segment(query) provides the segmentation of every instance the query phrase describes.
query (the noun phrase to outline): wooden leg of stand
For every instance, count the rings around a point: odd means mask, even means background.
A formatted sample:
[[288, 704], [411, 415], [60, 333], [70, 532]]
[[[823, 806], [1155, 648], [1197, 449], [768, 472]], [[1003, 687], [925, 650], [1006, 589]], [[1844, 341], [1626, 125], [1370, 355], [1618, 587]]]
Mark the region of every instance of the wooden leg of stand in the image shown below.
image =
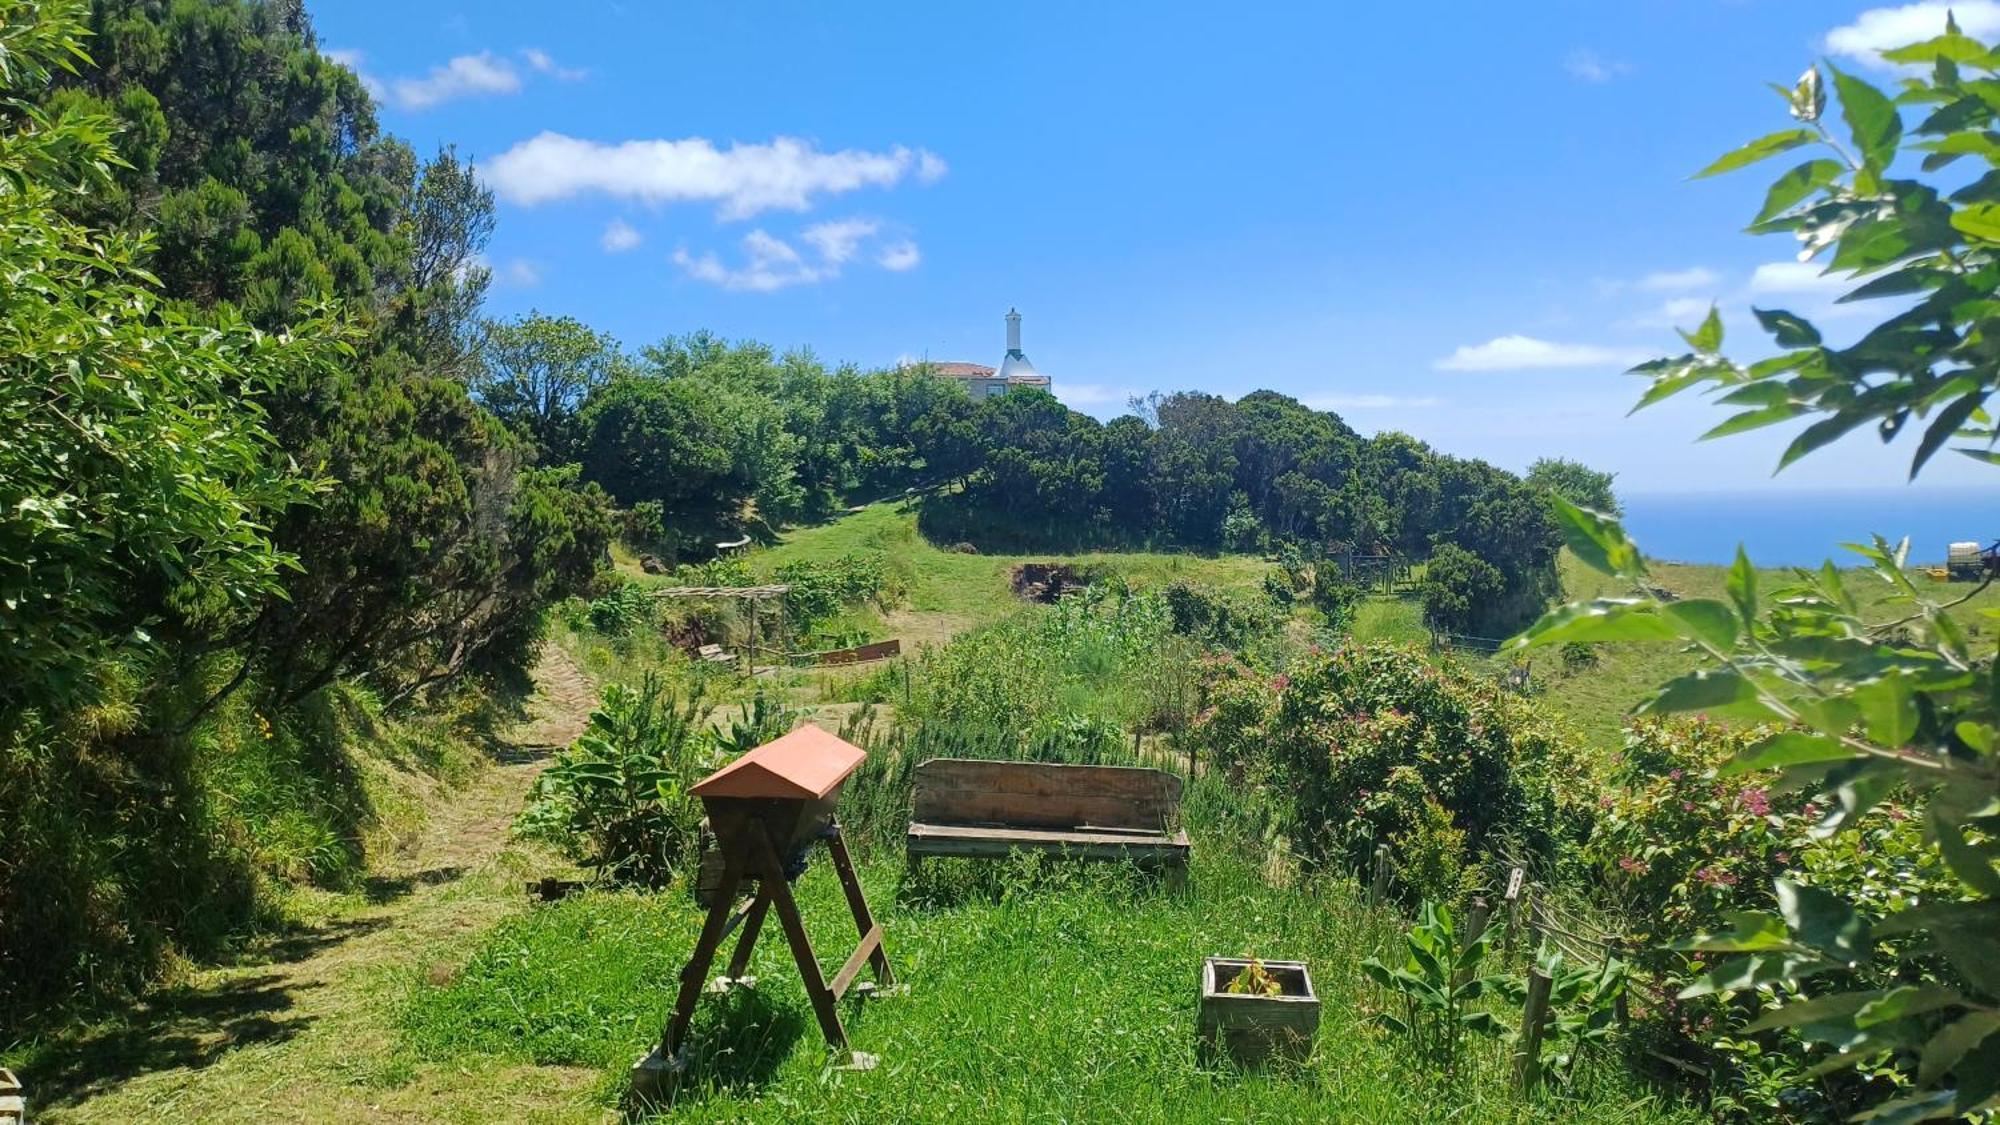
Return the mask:
[[661, 1041], [661, 1054], [667, 1060], [673, 1060], [678, 1054], [690, 1025], [706, 979], [706, 975], [725, 933], [743, 873], [743, 861], [741, 855], [731, 854], [726, 863], [722, 878], [714, 893], [709, 913], [690, 959], [682, 971], [681, 984], [672, 1017]]
[[829, 1044], [843, 1053], [851, 1054], [851, 1048], [838, 1014], [835, 998], [828, 988], [776, 853], [761, 825], [750, 829], [758, 868], [787, 936], [822, 1032]]
[[[865, 938], [875, 925], [840, 829], [835, 824], [827, 841], [832, 858], [860, 936]], [[869, 960], [878, 985], [887, 988], [895, 984], [894, 975], [885, 949], [879, 943]]]
[[754, 947], [771, 900], [769, 893], [760, 885], [759, 893], [750, 906], [743, 924], [743, 929], [726, 973], [727, 977], [733, 982], [741, 979], [748, 968]]

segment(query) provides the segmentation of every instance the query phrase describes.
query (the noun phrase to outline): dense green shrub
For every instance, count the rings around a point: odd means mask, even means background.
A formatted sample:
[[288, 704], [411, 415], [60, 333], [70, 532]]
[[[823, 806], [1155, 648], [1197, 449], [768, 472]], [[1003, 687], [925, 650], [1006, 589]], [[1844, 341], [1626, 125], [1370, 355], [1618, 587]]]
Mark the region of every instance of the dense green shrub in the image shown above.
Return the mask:
[[1453, 665], [1434, 663], [1416, 650], [1388, 645], [1351, 646], [1308, 654], [1272, 685], [1269, 708], [1260, 719], [1237, 696], [1257, 689], [1237, 684], [1219, 692], [1232, 706], [1213, 708], [1206, 719], [1216, 751], [1274, 789], [1289, 806], [1288, 828], [1295, 847], [1308, 856], [1354, 872], [1363, 871], [1375, 845], [1387, 843], [1400, 854], [1406, 889], [1422, 882], [1433, 893], [1455, 890], [1460, 874], [1506, 840], [1528, 855], [1555, 858], [1579, 837], [1588, 819], [1588, 775], [1572, 737], [1526, 703]]
[[[1610, 786], [1599, 799], [1599, 814], [1584, 853], [1609, 904], [1624, 918], [1627, 930], [1646, 945], [1634, 955], [1661, 995], [1671, 996], [1697, 978], [1705, 968], [1703, 957], [1660, 946], [1687, 935], [1726, 929], [1738, 912], [1775, 908], [1774, 881], [1796, 879], [1882, 912], [1955, 897], [1950, 871], [1925, 843], [1920, 824], [1899, 801], [1886, 801], [1863, 816], [1855, 831], [1825, 839], [1816, 829], [1826, 803], [1800, 790], [1781, 788], [1770, 772], [1727, 772], [1728, 762], [1768, 737], [1771, 731], [1689, 719], [1639, 721], [1630, 728]], [[1646, 1030], [1680, 1056], [1699, 1058], [1715, 1067], [1727, 1106], [1754, 1118], [1840, 1117], [1866, 1103], [1856, 1082], [1846, 1076], [1814, 1082], [1806, 1072], [1836, 1053], [1826, 1045], [1809, 1045], [1785, 1029], [1740, 1032], [1740, 1007], [1711, 995], [1639, 1006]], [[1877, 989], [1901, 983], [1894, 974], [1864, 968], [1854, 979]], [[1942, 962], [1928, 966], [1933, 980], [1954, 976]], [[1885, 1074], [1863, 1079], [1891, 1081]]]
[[797, 562], [778, 568], [773, 576], [775, 581], [792, 587], [785, 597], [786, 610], [794, 628], [804, 633], [840, 614], [845, 608], [860, 604], [878, 595], [884, 587], [886, 570], [884, 556], [878, 552], [851, 552], [830, 560]]
[[1429, 560], [1421, 585], [1425, 622], [1434, 629], [1456, 632], [1473, 632], [1488, 625], [1493, 619], [1493, 607], [1506, 589], [1505, 578], [1497, 568], [1471, 552], [1452, 544], [1443, 544], [1436, 549]]
[[608, 683], [586, 729], [536, 781], [517, 827], [524, 835], [552, 841], [611, 881], [661, 888], [693, 862], [702, 810], [690, 787], [735, 756], [786, 733], [796, 724], [797, 713], [761, 692], [745, 702], [737, 713], [719, 722], [702, 680], [683, 689], [650, 671], [635, 685]]

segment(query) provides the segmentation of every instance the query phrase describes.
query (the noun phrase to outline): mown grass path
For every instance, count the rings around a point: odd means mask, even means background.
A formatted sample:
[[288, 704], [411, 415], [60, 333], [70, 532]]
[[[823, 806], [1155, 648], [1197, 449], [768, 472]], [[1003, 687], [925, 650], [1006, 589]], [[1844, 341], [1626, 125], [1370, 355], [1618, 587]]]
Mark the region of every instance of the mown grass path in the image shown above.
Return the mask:
[[232, 966], [202, 971], [186, 986], [161, 993], [122, 1019], [80, 1029], [38, 1053], [42, 1064], [25, 1076], [40, 1120], [51, 1122], [406, 1121], [578, 1119], [580, 1089], [596, 1082], [597, 1073], [573, 1068], [511, 1067], [469, 1082], [461, 1073], [427, 1074], [400, 1058], [394, 1022], [397, 1004], [421, 967], [443, 958], [522, 906], [521, 880], [544, 871], [509, 838], [526, 789], [558, 748], [577, 736], [596, 700], [595, 688], [565, 652], [551, 645], [542, 656], [526, 719], [493, 748], [494, 764], [457, 790], [437, 793], [426, 829], [412, 844], [381, 860], [357, 902], [319, 925], [260, 944]]

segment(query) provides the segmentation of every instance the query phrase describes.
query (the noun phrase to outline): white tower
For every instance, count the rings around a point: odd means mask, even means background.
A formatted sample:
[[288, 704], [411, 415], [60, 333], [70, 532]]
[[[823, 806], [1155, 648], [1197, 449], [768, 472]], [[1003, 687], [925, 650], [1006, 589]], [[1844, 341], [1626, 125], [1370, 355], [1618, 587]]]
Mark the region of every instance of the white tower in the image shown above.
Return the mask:
[[1007, 352], [995, 377], [1002, 380], [1031, 377], [1046, 385], [1046, 378], [1039, 373], [1025, 355], [1021, 347], [1020, 328], [1021, 317], [1018, 311], [1011, 308], [1006, 317]]

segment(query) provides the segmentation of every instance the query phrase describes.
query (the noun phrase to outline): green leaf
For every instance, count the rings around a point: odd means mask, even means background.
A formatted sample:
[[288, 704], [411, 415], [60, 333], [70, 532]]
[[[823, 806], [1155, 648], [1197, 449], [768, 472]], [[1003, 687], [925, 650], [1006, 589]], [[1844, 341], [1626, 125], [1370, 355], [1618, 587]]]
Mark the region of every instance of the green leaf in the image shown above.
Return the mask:
[[1744, 1027], [1746, 1033], [1785, 1027], [1792, 1027], [1850, 1016], [1872, 1001], [1885, 994], [1880, 990], [1851, 993], [1838, 993], [1790, 1003], [1771, 1009]]
[[1814, 326], [1804, 319], [1784, 310], [1764, 310], [1752, 308], [1753, 313], [1765, 329], [1771, 333], [1779, 346], [1787, 348], [1815, 347], [1821, 343], [1821, 335]]
[[1752, 684], [1737, 672], [1725, 669], [1705, 669], [1681, 676], [1669, 682], [1640, 706], [1641, 713], [1669, 713], [1718, 708], [1755, 701], [1756, 693]]
[[1788, 396], [1785, 401], [1761, 408], [1741, 412], [1731, 416], [1702, 434], [1698, 440], [1706, 441], [1741, 433], [1790, 420], [1805, 412], [1808, 408], [1804, 405], [1792, 402]]
[[1870, 1027], [1911, 1016], [1965, 1004], [1964, 997], [1955, 989], [1934, 985], [1896, 987], [1855, 1012], [1854, 1022], [1857, 1027]]
[[1913, 458], [1908, 478], [1914, 480], [1923, 466], [1940, 447], [1963, 428], [1968, 418], [1983, 405], [1987, 393], [1983, 390], [1966, 394], [1956, 399], [1941, 410], [1926, 431]]
[[1575, 505], [1558, 495], [1551, 495], [1550, 499], [1568, 547], [1587, 565], [1600, 572], [1626, 578], [1635, 578], [1645, 575], [1643, 561], [1636, 546], [1631, 542], [1616, 519]]
[[1730, 930], [1704, 934], [1685, 941], [1672, 943], [1668, 947], [1676, 950], [1741, 953], [1775, 951], [1793, 948], [1793, 944], [1782, 919], [1772, 914], [1756, 911], [1736, 911], [1727, 915], [1732, 926]]
[[1955, 63], [1980, 65], [1988, 56], [1988, 49], [1975, 39], [1961, 34], [1947, 33], [1926, 41], [1880, 52], [1881, 58], [1889, 62], [1903, 64], [1924, 64], [1939, 58], [1947, 59]]
[[1907, 678], [1899, 672], [1891, 672], [1876, 680], [1857, 687], [1851, 694], [1859, 706], [1869, 737], [1878, 744], [1892, 749], [1901, 748], [1915, 733], [1919, 719], [1917, 704]]
[[1823, 890], [1781, 878], [1773, 881], [1780, 912], [1796, 940], [1840, 961], [1851, 963], [1860, 959], [1872, 944], [1868, 923], [1843, 900]]
[[1746, 748], [1724, 765], [1719, 772], [1725, 776], [1767, 768], [1782, 768], [1794, 765], [1844, 760], [1855, 757], [1857, 752], [1845, 746], [1835, 738], [1824, 735], [1795, 731], [1784, 731], [1772, 735]]
[[1837, 161], [1829, 159], [1814, 159], [1798, 165], [1773, 182], [1768, 192], [1763, 207], [1752, 222], [1763, 222], [1785, 211], [1821, 187], [1837, 182], [1846, 168]]
[[1506, 644], [1508, 648], [1542, 647], [1559, 644], [1674, 640], [1680, 635], [1672, 624], [1663, 618], [1652, 602], [1640, 599], [1603, 599], [1565, 605], [1549, 612]]
[[2000, 898], [2000, 873], [1985, 853], [1991, 846], [1984, 850], [1968, 841], [1959, 826], [1943, 814], [1936, 803], [1929, 810], [1930, 827], [1946, 863], [1961, 882], [1976, 892], [1989, 898]]
[[1773, 133], [1752, 141], [1724, 155], [1696, 174], [1694, 178], [1702, 178], [1734, 170], [1800, 146], [1814, 142], [1817, 138], [1812, 131], [1800, 127]]
[[2000, 1031], [2000, 1011], [1982, 1010], [1969, 1013], [1936, 1033], [1923, 1047], [1920, 1058], [1918, 1081], [1921, 1086], [1931, 1086], [1943, 1079], [1963, 1058], [1983, 1041]]
[[1877, 88], [1836, 68], [1830, 68], [1841, 104], [1842, 114], [1864, 165], [1869, 170], [1878, 174], [1885, 170], [1893, 159], [1902, 134], [1901, 121], [1893, 102]]
[[1753, 625], [1757, 616], [1757, 573], [1740, 542], [1734, 561], [1726, 580], [1726, 590], [1746, 627]]
[[1726, 603], [1711, 599], [1688, 599], [1664, 605], [1664, 613], [1680, 626], [1682, 635], [1702, 642], [1717, 650], [1726, 651], [1734, 647], [1738, 634], [1738, 623], [1736, 615]]
[[1859, 411], [1842, 413], [1815, 423], [1807, 428], [1789, 445], [1780, 458], [1778, 467], [1780, 471], [1801, 457], [1839, 438], [1870, 419], [1870, 414]]
[[1950, 220], [1952, 227], [1968, 237], [1982, 241], [2000, 243], [2000, 203], [1971, 203], [1953, 211]]
[[1719, 350], [1723, 341], [1724, 330], [1717, 306], [1711, 304], [1709, 311], [1700, 326], [1692, 334], [1682, 330], [1679, 333], [1687, 343], [1699, 353], [1712, 354]]

